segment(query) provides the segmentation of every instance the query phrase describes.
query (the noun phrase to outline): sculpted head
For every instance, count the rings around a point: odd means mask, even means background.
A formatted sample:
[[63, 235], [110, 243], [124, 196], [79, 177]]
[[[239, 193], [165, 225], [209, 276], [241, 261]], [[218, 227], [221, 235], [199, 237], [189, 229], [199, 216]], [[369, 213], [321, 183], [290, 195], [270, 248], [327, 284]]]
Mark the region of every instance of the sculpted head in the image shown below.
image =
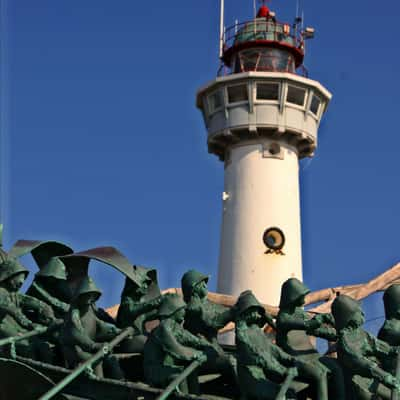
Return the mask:
[[19, 290], [22, 286], [26, 278], [26, 274], [25, 274], [21, 272], [21, 273], [16, 274], [6, 280], [4, 283], [5, 288], [11, 292], [18, 292]]
[[235, 306], [236, 314], [236, 320], [238, 321], [245, 322], [247, 326], [253, 325], [257, 325], [261, 327], [265, 325], [266, 321], [265, 311], [264, 307], [260, 304], [254, 295], [251, 291], [247, 290], [247, 291], [241, 293]]
[[0, 285], [10, 292], [17, 292], [22, 286], [25, 280], [29, 273], [27, 269], [21, 265], [17, 259], [13, 257], [8, 256], [3, 258], [2, 257], [0, 268]]
[[159, 309], [158, 315], [161, 320], [165, 319], [170, 318], [178, 323], [182, 323], [184, 321], [186, 304], [180, 296], [175, 294], [163, 296], [163, 300]]
[[386, 319], [400, 319], [400, 284], [394, 284], [385, 290], [383, 297], [385, 312]]
[[74, 303], [79, 306], [82, 306], [94, 304], [100, 297], [102, 293], [97, 287], [94, 282], [90, 277], [85, 277], [82, 281], [80, 285], [75, 293], [74, 298]]
[[203, 299], [207, 297], [208, 293], [207, 285], [209, 277], [195, 270], [188, 270], [183, 276], [181, 281], [181, 285], [184, 299], [187, 304], [191, 299], [191, 298], [195, 296]]
[[362, 309], [359, 302], [348, 296], [344, 295], [339, 295], [332, 304], [332, 314], [335, 320], [335, 326], [338, 332], [346, 328], [358, 328], [362, 326], [365, 322], [365, 317]]
[[291, 278], [284, 282], [281, 289], [280, 306], [279, 306], [281, 310], [289, 310], [298, 307], [302, 307], [305, 303], [305, 297], [310, 291], [301, 281], [296, 278]]

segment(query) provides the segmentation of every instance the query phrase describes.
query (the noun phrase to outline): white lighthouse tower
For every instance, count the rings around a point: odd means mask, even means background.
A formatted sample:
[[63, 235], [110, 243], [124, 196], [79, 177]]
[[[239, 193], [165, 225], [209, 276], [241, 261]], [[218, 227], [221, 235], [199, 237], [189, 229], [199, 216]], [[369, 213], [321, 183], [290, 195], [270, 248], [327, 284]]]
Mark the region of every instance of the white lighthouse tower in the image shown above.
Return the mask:
[[[221, 30], [221, 55], [222, 65], [217, 78], [200, 89], [197, 95], [197, 105], [202, 111], [208, 133], [208, 151], [218, 156], [225, 164], [224, 190], [222, 194], [223, 210], [219, 263], [218, 292], [237, 296], [242, 291], [250, 287], [261, 301], [275, 305], [279, 302], [281, 284], [290, 277], [302, 278], [302, 267], [299, 180], [299, 158], [312, 157], [317, 146], [317, 134], [320, 121], [331, 97], [330, 93], [318, 82], [308, 78], [303, 66], [305, 39], [313, 37], [313, 28], [298, 28], [299, 18], [292, 24], [278, 22], [274, 14], [263, 4], [254, 20]], [[223, 0], [220, 13], [223, 22]]]

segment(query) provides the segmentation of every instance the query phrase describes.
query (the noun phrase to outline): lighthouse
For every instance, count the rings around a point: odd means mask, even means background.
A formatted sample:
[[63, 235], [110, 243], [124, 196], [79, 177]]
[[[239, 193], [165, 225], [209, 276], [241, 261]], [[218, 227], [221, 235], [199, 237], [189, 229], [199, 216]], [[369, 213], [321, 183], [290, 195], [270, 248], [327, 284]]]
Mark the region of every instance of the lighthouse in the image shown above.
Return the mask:
[[218, 278], [218, 292], [238, 296], [242, 291], [250, 288], [262, 302], [278, 306], [281, 284], [290, 277], [302, 278], [301, 224], [300, 219], [299, 159], [313, 156], [317, 146], [319, 124], [331, 98], [331, 93], [318, 82], [309, 78], [303, 65], [306, 40], [314, 36], [313, 28], [303, 28], [300, 17], [292, 24], [280, 22], [275, 14], [264, 3], [252, 20], [225, 29], [223, 22], [223, 0], [221, 4], [221, 42], [220, 51], [221, 67], [215, 79], [204, 86], [197, 93], [197, 106], [202, 112], [208, 134], [207, 139], [208, 151], [218, 157], [224, 164], [224, 189], [221, 195], [223, 206]]

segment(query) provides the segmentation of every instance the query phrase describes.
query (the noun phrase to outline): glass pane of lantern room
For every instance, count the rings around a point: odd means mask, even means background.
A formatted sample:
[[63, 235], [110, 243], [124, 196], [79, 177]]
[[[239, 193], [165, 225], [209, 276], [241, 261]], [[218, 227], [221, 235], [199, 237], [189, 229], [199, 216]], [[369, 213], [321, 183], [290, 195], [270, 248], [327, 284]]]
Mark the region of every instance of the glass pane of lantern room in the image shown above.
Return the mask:
[[257, 100], [278, 100], [279, 98], [279, 84], [277, 83], [257, 83]]
[[219, 90], [210, 95], [208, 101], [209, 101], [210, 111], [211, 113], [218, 109], [218, 108], [222, 107], [223, 103], [222, 94], [223, 93]]
[[288, 85], [287, 100], [287, 102], [302, 106], [304, 105], [306, 90], [295, 86]]
[[318, 113], [321, 102], [321, 100], [315, 95], [313, 95], [312, 100], [310, 106], [310, 110], [313, 114], [317, 115]]
[[259, 51], [248, 50], [240, 53], [240, 55], [239, 55], [242, 68], [242, 71], [252, 71], [256, 70], [257, 65], [259, 58]]
[[228, 99], [229, 103], [241, 102], [242, 101], [247, 101], [248, 99], [247, 85], [245, 84], [241, 84], [243, 85], [237, 85], [228, 87]]

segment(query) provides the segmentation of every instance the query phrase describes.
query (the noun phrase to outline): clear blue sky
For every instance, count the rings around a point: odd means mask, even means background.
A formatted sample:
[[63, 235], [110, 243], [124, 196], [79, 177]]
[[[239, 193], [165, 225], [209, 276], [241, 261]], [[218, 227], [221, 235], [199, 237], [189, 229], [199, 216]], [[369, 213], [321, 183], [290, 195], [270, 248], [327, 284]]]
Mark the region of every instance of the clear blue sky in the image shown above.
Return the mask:
[[[184, 270], [193, 266], [213, 275], [210, 286], [215, 289], [221, 214], [221, 193], [223, 186], [223, 165], [206, 150], [206, 134], [201, 115], [194, 105], [196, 89], [215, 76], [217, 70], [218, 0], [187, 1], [77, 0], [3, 0], [2, 33], [2, 164], [2, 219], [5, 223], [5, 248], [18, 239], [53, 239], [66, 242], [78, 250], [104, 245], [115, 245], [135, 263], [158, 267], [162, 287], [177, 286]], [[319, 147], [313, 160], [302, 165], [301, 179], [304, 262], [305, 281], [311, 289], [366, 281], [400, 260], [399, 225], [399, 157], [400, 135], [398, 127], [400, 81], [398, 71], [400, 62], [398, 20], [400, 13], [400, 2], [393, 0], [380, 4], [372, 0], [335, 1], [302, 0], [307, 24], [316, 27], [316, 38], [309, 43], [306, 62], [311, 78], [318, 80], [333, 93], [333, 99], [320, 129]], [[94, 266], [91, 272], [105, 292], [103, 305], [118, 302], [122, 278], [104, 267]], [[252, 1], [226, 0], [227, 24], [252, 17]], [[281, 20], [293, 21], [296, 0], [275, 1], [270, 4]], [[378, 301], [369, 301], [369, 316], [382, 316], [383, 310]], [[27, 265], [34, 270], [32, 260], [26, 259]]]

